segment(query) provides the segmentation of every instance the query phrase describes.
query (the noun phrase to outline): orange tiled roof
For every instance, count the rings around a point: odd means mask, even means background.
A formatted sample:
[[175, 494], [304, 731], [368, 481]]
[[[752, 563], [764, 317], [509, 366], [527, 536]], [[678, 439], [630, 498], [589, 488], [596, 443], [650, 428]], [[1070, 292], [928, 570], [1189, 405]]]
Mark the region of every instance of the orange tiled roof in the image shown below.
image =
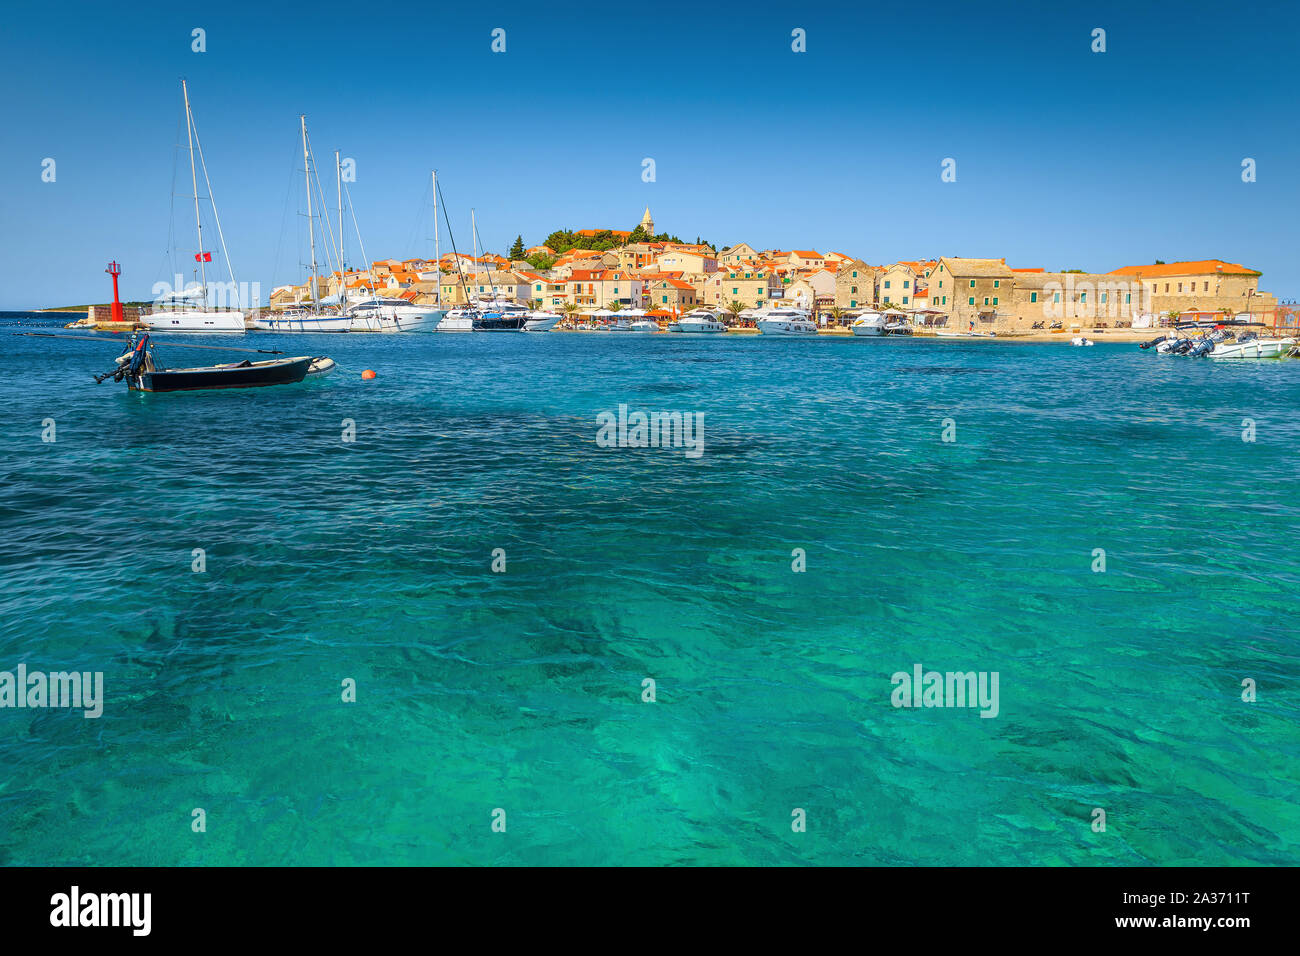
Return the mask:
[[1230, 274], [1260, 276], [1260, 272], [1238, 264], [1228, 263], [1221, 260], [1198, 260], [1125, 267], [1111, 271], [1110, 275], [1142, 275], [1148, 277], [1185, 275]]

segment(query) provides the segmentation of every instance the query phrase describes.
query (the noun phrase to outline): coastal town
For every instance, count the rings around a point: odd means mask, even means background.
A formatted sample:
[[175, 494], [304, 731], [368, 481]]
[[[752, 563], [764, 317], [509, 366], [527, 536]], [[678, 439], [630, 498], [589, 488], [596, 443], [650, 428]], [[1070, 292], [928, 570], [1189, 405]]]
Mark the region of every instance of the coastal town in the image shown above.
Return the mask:
[[[784, 305], [812, 314], [824, 329], [842, 328], [865, 310], [895, 313], [917, 334], [935, 331], [1012, 335], [1085, 329], [1098, 331], [1153, 328], [1185, 316], [1245, 316], [1250, 324], [1296, 326], [1295, 310], [1279, 305], [1275, 296], [1259, 290], [1260, 271], [1220, 259], [1124, 265], [1104, 272], [1050, 271], [1043, 265], [1008, 263], [1006, 259], [950, 256], [872, 264], [845, 252], [808, 249], [758, 249], [744, 242], [718, 249], [703, 243], [653, 240], [655, 225], [648, 207], [635, 231], [584, 229], [571, 233], [578, 245], [568, 249], [518, 245], [516, 259], [496, 254], [447, 253], [439, 258], [378, 259], [363, 269], [338, 270], [316, 277], [316, 295], [339, 300], [374, 294], [406, 299], [413, 304], [456, 309], [479, 299], [511, 301], [566, 317], [560, 327], [583, 327], [592, 316], [636, 309], [666, 321], [696, 309], [711, 309], [733, 328], [752, 326], [753, 312]], [[271, 310], [292, 309], [313, 301], [309, 278], [300, 284], [275, 287], [270, 297]]]

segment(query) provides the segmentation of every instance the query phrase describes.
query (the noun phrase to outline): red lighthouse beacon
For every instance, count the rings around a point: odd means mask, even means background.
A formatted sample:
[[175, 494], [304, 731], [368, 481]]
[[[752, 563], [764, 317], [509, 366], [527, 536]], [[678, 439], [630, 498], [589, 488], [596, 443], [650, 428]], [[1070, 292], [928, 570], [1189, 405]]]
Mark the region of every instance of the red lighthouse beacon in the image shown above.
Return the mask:
[[119, 298], [118, 283], [118, 278], [121, 273], [121, 268], [119, 264], [114, 261], [111, 261], [105, 271], [112, 276], [113, 282], [113, 299], [112, 306], [111, 321], [115, 323], [121, 323], [124, 321], [122, 305]]

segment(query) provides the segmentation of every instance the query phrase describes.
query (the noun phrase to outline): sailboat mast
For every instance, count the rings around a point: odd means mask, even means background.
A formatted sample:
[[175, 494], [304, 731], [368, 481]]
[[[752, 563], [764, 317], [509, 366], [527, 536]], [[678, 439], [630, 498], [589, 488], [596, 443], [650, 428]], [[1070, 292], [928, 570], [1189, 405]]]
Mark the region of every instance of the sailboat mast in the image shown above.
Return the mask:
[[189, 100], [186, 80], [182, 79], [183, 93], [185, 105], [189, 148], [195, 209], [198, 244], [199, 248], [196, 257], [199, 263], [202, 280], [203, 303], [206, 307], [206, 272], [204, 258], [201, 221], [194, 155], [192, 114]]
[[307, 137], [305, 122], [305, 114], [300, 115], [304, 156], [304, 164], [307, 199], [307, 215], [309, 223], [309, 235], [311, 250], [311, 273], [309, 281], [313, 304], [314, 307], [318, 307], [317, 284], [317, 268], [314, 239], [314, 225], [311, 198], [311, 186]]
[[437, 288], [437, 300], [440, 307], [441, 305], [440, 247], [439, 240], [438, 207], [438, 194], [436, 182], [436, 170], [432, 170], [431, 176], [433, 195], [433, 214], [435, 230], [434, 240], [435, 244], [435, 284]]
[[344, 277], [346, 273], [343, 222], [342, 217], [341, 166], [340, 151], [336, 149], [336, 166], [338, 207], [337, 211], [339, 242], [339, 264], [340, 268], [339, 293], [339, 302], [342, 303], [342, 292]]
[[479, 282], [479, 266], [477, 248], [476, 214], [474, 208], [471, 209], [472, 227], [472, 242], [474, 265], [474, 281], [476, 287]]

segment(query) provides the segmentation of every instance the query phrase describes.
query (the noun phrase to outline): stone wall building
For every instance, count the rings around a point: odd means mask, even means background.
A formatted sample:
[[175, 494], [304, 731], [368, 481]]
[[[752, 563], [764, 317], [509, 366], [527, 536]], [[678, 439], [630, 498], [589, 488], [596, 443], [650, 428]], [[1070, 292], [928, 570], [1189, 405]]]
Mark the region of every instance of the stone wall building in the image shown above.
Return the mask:
[[854, 259], [843, 263], [838, 267], [835, 277], [834, 304], [841, 309], [850, 310], [869, 309], [874, 307], [876, 296], [875, 282], [877, 270], [860, 259]]
[[1216, 311], [1226, 310], [1234, 315], [1248, 312], [1270, 325], [1276, 312], [1276, 297], [1259, 291], [1258, 283], [1262, 273], [1244, 266], [1219, 260], [1199, 260], [1123, 267], [1108, 274], [1113, 277], [1140, 282], [1144, 291], [1143, 311], [1159, 315], [1189, 310]]
[[929, 309], [943, 313], [948, 329], [955, 331], [994, 331], [998, 313], [1008, 311], [1013, 287], [1014, 275], [1003, 258], [993, 259], [942, 257], [929, 278]]

